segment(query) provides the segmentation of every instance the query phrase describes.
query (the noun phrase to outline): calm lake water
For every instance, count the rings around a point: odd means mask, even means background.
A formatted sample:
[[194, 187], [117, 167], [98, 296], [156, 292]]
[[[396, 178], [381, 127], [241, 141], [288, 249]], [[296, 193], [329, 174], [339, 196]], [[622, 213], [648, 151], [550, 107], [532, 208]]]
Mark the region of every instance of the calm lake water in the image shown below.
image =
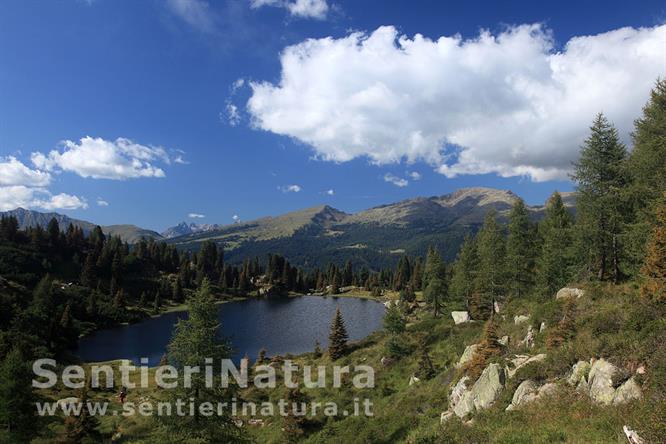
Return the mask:
[[[267, 349], [268, 356], [288, 353], [297, 354], [312, 351], [317, 339], [323, 348], [327, 348], [329, 328], [337, 307], [341, 310], [350, 339], [355, 340], [361, 339], [380, 328], [385, 310], [384, 305], [375, 301], [353, 298], [303, 296], [289, 298], [251, 299], [220, 304], [218, 316], [221, 322], [223, 334], [231, 340], [235, 351], [234, 360], [240, 360], [246, 353], [253, 361], [262, 347]], [[137, 363], [141, 357], [149, 357], [149, 365], [157, 365], [172, 335], [174, 326], [178, 319], [187, 318], [187, 312], [173, 312], [135, 324], [97, 332], [80, 340], [78, 354], [84, 361], [93, 362], [117, 359], [129, 359]]]

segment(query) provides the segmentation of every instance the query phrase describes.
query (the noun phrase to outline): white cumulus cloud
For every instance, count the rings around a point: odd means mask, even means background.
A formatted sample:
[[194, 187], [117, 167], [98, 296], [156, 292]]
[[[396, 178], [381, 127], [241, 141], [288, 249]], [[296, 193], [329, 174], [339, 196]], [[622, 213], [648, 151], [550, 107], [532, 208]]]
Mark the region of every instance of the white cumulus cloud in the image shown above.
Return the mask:
[[141, 145], [125, 138], [119, 138], [113, 141], [85, 136], [78, 143], [70, 140], [62, 141], [63, 151], [53, 150], [46, 154], [36, 152], [32, 154], [31, 159], [34, 165], [38, 168], [49, 171], [64, 171], [73, 172], [84, 178], [121, 180], [144, 177], [165, 177], [164, 171], [159, 167], [154, 165], [155, 161], [170, 164], [170, 160], [164, 148]]
[[408, 186], [409, 182], [406, 179], [398, 177], [390, 173], [386, 173], [384, 176], [384, 181], [392, 184], [398, 187], [404, 187]]
[[365, 156], [377, 164], [426, 161], [447, 177], [465, 174], [495, 173], [501, 176], [527, 176], [536, 181], [565, 178], [596, 113], [602, 111], [616, 124], [624, 140], [628, 141], [634, 118], [638, 117], [656, 79], [666, 74], [664, 48], [666, 25], [636, 29], [628, 27], [594, 35], [574, 37], [559, 50], [555, 47], [552, 32], [538, 24], [511, 27], [496, 35], [483, 30], [477, 38], [466, 40], [457, 35], [430, 39], [418, 34], [413, 37], [402, 35], [392, 26], [382, 26], [370, 34], [355, 32], [343, 38], [310, 39], [284, 49], [281, 55], [281, 77], [278, 83], [250, 82], [252, 94], [247, 104], [253, 127], [294, 138], [312, 146], [319, 158], [339, 162]]
[[33, 188], [22, 185], [15, 185], [13, 186], [0, 186], [0, 211], [6, 211], [18, 208], [35, 209], [33, 208], [51, 211], [56, 210], [70, 210], [82, 208], [88, 208], [85, 199], [64, 193], [53, 195], [47, 190], [43, 188]]
[[301, 18], [311, 18], [321, 20], [325, 19], [329, 10], [329, 6], [326, 0], [250, 0], [251, 8], [259, 8], [265, 6], [281, 7], [285, 9], [293, 16]]
[[232, 217], [232, 221], [233, 219], [234, 223], [240, 223], [240, 219], [241, 220], [239, 216], [235, 214]]
[[189, 213], [188, 216], [190, 218], [205, 218], [205, 216], [204, 214], [196, 213]]
[[170, 12], [192, 27], [200, 31], [208, 33], [214, 31], [215, 25], [213, 16], [209, 9], [209, 4], [204, 0], [167, 0], [166, 5]]
[[98, 198], [97, 201], [97, 205], [102, 207], [106, 207], [109, 206], [109, 203], [105, 200], [101, 198]]
[[332, 189], [328, 189], [330, 190], [325, 191], [325, 194], [331, 196], [333, 196], [335, 193], [336, 192]]
[[31, 169], [12, 156], [5, 158], [0, 158], [0, 186], [9, 186], [20, 185], [34, 187], [41, 187], [48, 186], [51, 181], [51, 175], [47, 172]]
[[409, 172], [407, 172], [407, 174], [412, 180], [417, 181], [421, 179], [422, 177], [422, 176], [419, 172], [413, 171]]
[[278, 186], [278, 190], [282, 191], [284, 193], [288, 193], [292, 192], [297, 193], [301, 191], [302, 189], [300, 186], [295, 184], [290, 184], [292, 185], [288, 185]]

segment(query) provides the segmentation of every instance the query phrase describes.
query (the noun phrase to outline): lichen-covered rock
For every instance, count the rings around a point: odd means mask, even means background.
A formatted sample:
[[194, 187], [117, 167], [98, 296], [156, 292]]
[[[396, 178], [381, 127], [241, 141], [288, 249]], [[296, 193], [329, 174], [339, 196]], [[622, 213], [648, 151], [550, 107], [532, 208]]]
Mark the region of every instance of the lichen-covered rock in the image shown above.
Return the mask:
[[546, 324], [545, 322], [541, 322], [539, 330], [540, 333], [544, 332], [546, 328]]
[[411, 386], [420, 382], [420, 380], [419, 378], [415, 376], [411, 376], [409, 380], [409, 386]]
[[538, 388], [538, 397], [546, 397], [556, 395], [560, 388], [558, 384], [554, 382], [550, 382], [552, 383], [547, 383]]
[[569, 298], [578, 298], [582, 297], [585, 293], [584, 290], [576, 288], [575, 288], [566, 287], [559, 290], [556, 295], [556, 299]]
[[444, 411], [446, 412], [442, 412], [440, 418], [440, 424], [444, 424], [450, 419], [454, 416], [454, 412], [450, 411]]
[[529, 316], [527, 315], [518, 315], [514, 317], [514, 324], [517, 325], [527, 322], [529, 320]]
[[513, 377], [519, 369], [531, 363], [543, 361], [547, 356], [546, 354], [539, 354], [534, 356], [522, 355], [516, 355], [510, 362], [509, 366], [507, 366], [506, 371], [507, 375], [509, 379], [513, 378]]
[[449, 398], [449, 403], [452, 408], [459, 403], [467, 389], [467, 385], [470, 380], [469, 376], [465, 376], [460, 379], [452, 389]]
[[473, 358], [479, 347], [479, 344], [473, 344], [471, 345], [466, 347], [457, 364], [456, 363], [457, 368], [462, 366]]
[[531, 380], [524, 380], [518, 387], [514, 393], [511, 404], [505, 410], [510, 411], [522, 405], [535, 399], [538, 395], [538, 390], [537, 386], [535, 382]]
[[588, 361], [578, 361], [572, 368], [572, 374], [568, 377], [567, 382], [572, 386], [577, 386], [582, 379], [586, 378], [589, 373], [591, 366]]
[[503, 346], [507, 346], [509, 344], [509, 340], [510, 340], [508, 335], [504, 335], [506, 336], [501, 337], [498, 341], [499, 344]]
[[631, 377], [619, 387], [616, 390], [612, 402], [613, 405], [623, 404], [635, 400], [642, 398], [642, 392], [641, 388], [638, 384], [633, 377]]
[[484, 409], [490, 407], [500, 395], [504, 387], [505, 381], [505, 376], [504, 371], [497, 363], [492, 363], [487, 366], [473, 386], [471, 392], [473, 395], [474, 405], [477, 410]]
[[597, 402], [608, 405], [612, 402], [615, 394], [615, 384], [621, 373], [619, 368], [604, 359], [598, 359], [591, 367], [588, 379], [589, 390], [589, 394], [592, 399]]
[[466, 311], [454, 311], [450, 313], [452, 317], [455, 325], [468, 322], [471, 320], [469, 313]]

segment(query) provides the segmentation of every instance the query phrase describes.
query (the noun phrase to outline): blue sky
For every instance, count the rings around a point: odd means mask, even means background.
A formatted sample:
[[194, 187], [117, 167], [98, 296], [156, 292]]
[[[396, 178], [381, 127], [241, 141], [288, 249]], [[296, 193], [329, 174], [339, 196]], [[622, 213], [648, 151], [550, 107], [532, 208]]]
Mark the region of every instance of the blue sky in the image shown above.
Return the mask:
[[56, 211], [102, 224], [132, 223], [159, 231], [182, 220], [213, 223], [232, 223], [234, 215], [246, 220], [325, 203], [349, 212], [412, 197], [445, 194], [461, 187], [482, 186], [511, 189], [531, 203], [542, 203], [553, 190], [571, 190], [565, 173], [595, 112], [604, 111], [614, 121], [628, 144], [632, 120], [637, 116], [656, 77], [666, 75], [666, 11], [662, 2], [535, 2], [531, 1], [497, 2], [274, 0], [205, 1], [201, 0], [64, 0], [55, 2], [8, 0], [0, 5], [0, 210], [19, 205]]

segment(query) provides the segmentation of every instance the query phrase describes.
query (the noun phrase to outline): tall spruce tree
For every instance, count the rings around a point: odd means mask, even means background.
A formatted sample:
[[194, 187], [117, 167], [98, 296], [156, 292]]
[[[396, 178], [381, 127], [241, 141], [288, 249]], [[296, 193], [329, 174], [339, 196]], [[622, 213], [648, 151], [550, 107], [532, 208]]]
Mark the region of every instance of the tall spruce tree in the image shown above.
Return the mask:
[[619, 282], [621, 275], [620, 263], [622, 259], [622, 237], [630, 217], [627, 194], [629, 182], [626, 147], [620, 142], [616, 128], [600, 112], [590, 128], [590, 134], [583, 144], [579, 160], [576, 164], [572, 177], [577, 183], [578, 198], [577, 203], [579, 246], [587, 261], [586, 267], [600, 280], [611, 278], [615, 282]]
[[426, 302], [433, 311], [435, 318], [439, 315], [443, 302], [448, 298], [449, 286], [445, 266], [438, 252], [432, 247], [430, 247], [427, 256], [423, 281], [425, 286], [423, 295]]
[[29, 442], [30, 438], [34, 436], [37, 430], [35, 426], [35, 397], [32, 391], [32, 374], [19, 349], [15, 347], [6, 356], [0, 364], [0, 430], [0, 439], [4, 436], [8, 442]]
[[507, 284], [506, 265], [506, 250], [505, 239], [502, 228], [497, 221], [495, 212], [491, 211], [486, 215], [483, 226], [477, 237], [477, 245], [479, 260], [479, 268], [476, 285], [478, 298], [475, 302], [478, 306], [473, 310], [485, 317], [493, 312], [493, 305], [495, 301], [499, 301], [504, 299]]
[[507, 244], [507, 275], [509, 284], [510, 294], [515, 297], [523, 297], [531, 290], [534, 280], [534, 263], [535, 259], [534, 250], [534, 231], [529, 218], [529, 214], [524, 202], [522, 199], [518, 199], [512, 208], [509, 217]]
[[336, 360], [343, 356], [346, 353], [347, 347], [348, 336], [341, 313], [338, 307], [332, 322], [329, 337], [329, 355], [332, 360]]
[[560, 194], [556, 191], [549, 199], [546, 205], [545, 216], [538, 227], [542, 241], [541, 247], [536, 264], [536, 278], [538, 292], [544, 296], [551, 296], [557, 291], [568, 283], [572, 276], [572, 230], [573, 218], [571, 214], [566, 208]]

